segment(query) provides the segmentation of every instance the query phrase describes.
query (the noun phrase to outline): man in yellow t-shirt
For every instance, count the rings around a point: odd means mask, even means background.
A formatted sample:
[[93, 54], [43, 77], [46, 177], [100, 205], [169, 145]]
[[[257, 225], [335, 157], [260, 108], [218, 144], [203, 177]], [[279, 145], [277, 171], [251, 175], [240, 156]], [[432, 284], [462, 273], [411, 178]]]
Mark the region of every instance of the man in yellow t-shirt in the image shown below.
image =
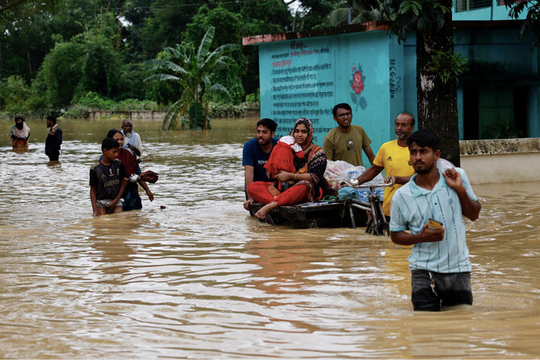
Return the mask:
[[355, 166], [363, 166], [362, 155], [363, 150], [372, 165], [373, 163], [374, 155], [370, 145], [371, 141], [362, 126], [352, 125], [352, 110], [349, 104], [345, 103], [334, 105], [333, 112], [334, 120], [337, 122], [338, 126], [328, 132], [323, 143], [323, 149], [328, 159], [333, 161], [340, 160], [345, 161]]
[[358, 179], [359, 184], [372, 180], [376, 176], [384, 169], [387, 177], [387, 182], [392, 181], [394, 185], [385, 188], [384, 196], [382, 205], [385, 216], [390, 217], [390, 212], [391, 200], [396, 190], [404, 184], [408, 182], [410, 178], [415, 172], [414, 168], [410, 165], [410, 155], [408, 146], [406, 142], [408, 138], [414, 130], [415, 119], [411, 114], [405, 113], [401, 113], [396, 117], [395, 124], [395, 131], [397, 139], [383, 144], [379, 150], [373, 162], [373, 166], [366, 170]]

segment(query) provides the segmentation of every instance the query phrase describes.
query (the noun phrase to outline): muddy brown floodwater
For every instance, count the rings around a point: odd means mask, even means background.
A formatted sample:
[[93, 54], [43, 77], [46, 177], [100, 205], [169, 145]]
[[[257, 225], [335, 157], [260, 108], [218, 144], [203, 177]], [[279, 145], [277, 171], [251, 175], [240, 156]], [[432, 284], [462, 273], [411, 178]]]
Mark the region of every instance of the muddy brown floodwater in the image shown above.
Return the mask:
[[315, 229], [295, 230], [258, 223], [242, 207], [243, 196], [242, 144], [254, 134], [254, 119], [213, 121], [213, 131], [160, 132], [158, 122], [134, 123], [144, 143], [144, 168], [160, 173], [160, 180], [151, 186], [156, 198], [151, 204], [141, 191], [143, 210], [93, 218], [89, 198], [88, 174], [90, 165], [99, 157], [101, 140], [109, 129], [120, 126], [119, 122], [60, 121], [65, 140], [59, 164], [49, 164], [42, 147], [46, 134], [44, 121], [28, 121], [32, 134], [28, 153], [13, 153], [6, 133], [13, 121], [0, 121], [0, 255], [0, 358], [435, 358], [536, 358], [540, 356], [540, 243], [539, 239], [540, 195], [537, 183], [521, 183], [473, 186], [483, 205], [479, 221], [466, 223], [473, 270], [474, 306], [454, 308], [440, 313], [413, 313], [410, 301], [410, 276], [406, 262], [411, 249], [393, 245], [388, 238], [366, 235], [362, 229]]

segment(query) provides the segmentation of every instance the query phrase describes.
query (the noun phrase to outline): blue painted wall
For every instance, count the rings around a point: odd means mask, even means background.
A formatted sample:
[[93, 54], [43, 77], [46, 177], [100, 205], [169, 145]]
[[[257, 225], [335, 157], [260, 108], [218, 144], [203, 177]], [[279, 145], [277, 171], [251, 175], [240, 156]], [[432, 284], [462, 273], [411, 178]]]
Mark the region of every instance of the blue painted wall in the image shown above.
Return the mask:
[[[259, 44], [260, 66], [261, 116], [273, 119], [278, 123], [277, 136], [288, 134], [297, 118], [308, 117], [314, 124], [314, 142], [322, 146], [325, 135], [336, 125], [332, 115], [332, 109], [335, 104], [345, 102], [350, 104], [353, 109], [353, 124], [362, 126], [372, 141], [371, 146], [375, 154], [382, 143], [395, 138], [393, 123], [396, 115], [404, 109], [404, 79], [403, 46], [398, 44], [394, 37], [390, 37], [386, 31], [365, 32]], [[359, 78], [362, 74], [363, 89], [359, 81], [353, 89], [353, 77]], [[364, 154], [364, 163], [369, 163]]]

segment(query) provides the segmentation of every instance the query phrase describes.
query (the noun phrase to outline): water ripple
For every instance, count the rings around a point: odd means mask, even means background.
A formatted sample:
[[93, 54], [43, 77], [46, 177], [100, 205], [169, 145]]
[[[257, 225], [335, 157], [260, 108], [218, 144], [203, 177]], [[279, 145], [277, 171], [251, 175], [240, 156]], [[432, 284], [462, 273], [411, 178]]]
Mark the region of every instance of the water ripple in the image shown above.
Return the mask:
[[[536, 219], [540, 212], [540, 197], [535, 184], [474, 186], [484, 206], [479, 220], [466, 223], [473, 270], [474, 307], [460, 307], [438, 314], [412, 313], [410, 301], [410, 276], [407, 259], [411, 249], [393, 245], [388, 238], [366, 235], [362, 229], [293, 229], [265, 225], [251, 218], [242, 207], [243, 196], [242, 145], [251, 135], [254, 122], [233, 120], [215, 124], [210, 132], [160, 132], [155, 123], [137, 124], [143, 137], [145, 162], [140, 167], [160, 173], [159, 182], [150, 185], [156, 197], [153, 203], [143, 196], [143, 210], [92, 218], [89, 197], [88, 174], [90, 165], [99, 158], [99, 143], [107, 130], [119, 125], [113, 122], [63, 121], [65, 140], [60, 164], [48, 164], [41, 145], [46, 134], [43, 123], [31, 123], [33, 136], [28, 153], [13, 153], [6, 139], [0, 141], [0, 180], [2, 184], [0, 212], [0, 358], [252, 358], [329, 358], [540, 357], [538, 343], [540, 297], [538, 258], [540, 251]], [[7, 121], [0, 130], [7, 133]]]

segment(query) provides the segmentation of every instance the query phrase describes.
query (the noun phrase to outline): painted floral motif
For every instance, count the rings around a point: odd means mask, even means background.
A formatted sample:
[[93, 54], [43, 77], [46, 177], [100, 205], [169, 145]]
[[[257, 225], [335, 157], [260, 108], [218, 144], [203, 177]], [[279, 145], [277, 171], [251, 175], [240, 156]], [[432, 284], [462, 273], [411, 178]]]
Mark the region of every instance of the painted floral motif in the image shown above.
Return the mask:
[[360, 95], [360, 94], [364, 89], [364, 84], [362, 79], [362, 75], [360, 71], [356, 71], [353, 76], [353, 82], [352, 87], [356, 95]]
[[355, 104], [358, 109], [359, 105], [363, 111], [367, 106], [367, 102], [364, 96], [361, 96], [361, 94], [364, 90], [364, 83], [366, 79], [365, 74], [362, 73], [362, 69], [361, 65], [356, 66], [354, 62], [351, 69], [352, 77], [350, 83], [352, 89], [351, 94], [351, 101]]

